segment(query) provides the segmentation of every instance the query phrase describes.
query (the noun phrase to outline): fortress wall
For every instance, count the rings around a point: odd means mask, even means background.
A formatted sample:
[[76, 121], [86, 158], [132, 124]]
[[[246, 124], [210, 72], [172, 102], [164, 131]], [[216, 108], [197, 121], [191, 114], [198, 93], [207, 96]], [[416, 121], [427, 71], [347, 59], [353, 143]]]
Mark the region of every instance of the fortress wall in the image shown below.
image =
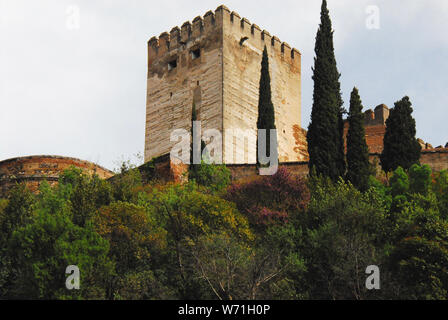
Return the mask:
[[[423, 150], [421, 154], [420, 162], [423, 166], [425, 164], [432, 168], [432, 172], [439, 172], [444, 170], [448, 170], [448, 148], [440, 149]], [[379, 173], [381, 171], [380, 158], [380, 153], [370, 153], [370, 159], [371, 163], [375, 164]]]
[[[384, 137], [386, 130], [386, 126], [382, 124], [376, 124], [374, 125], [370, 125], [365, 127], [366, 138], [366, 142], [370, 153], [380, 153], [383, 151], [384, 143]], [[344, 132], [344, 136], [345, 146], [347, 145], [348, 124], [348, 122], [345, 122]]]
[[448, 170], [448, 149], [446, 148], [444, 149], [437, 149], [425, 150], [422, 152], [422, 156], [420, 160], [422, 164], [428, 164], [431, 168], [433, 171], [437, 171]]
[[[170, 161], [169, 155], [166, 155], [158, 160], [155, 167], [154, 177], [161, 180], [179, 183], [185, 182], [186, 173], [188, 170], [188, 166], [176, 165]], [[434, 172], [438, 172], [444, 170], [448, 170], [448, 149], [423, 150], [420, 163], [429, 165]], [[250, 179], [254, 178], [258, 176], [258, 171], [255, 164], [228, 164], [227, 167], [231, 172], [232, 180], [235, 181]], [[280, 163], [280, 167], [285, 167], [293, 173], [302, 176], [307, 176], [309, 172], [308, 162], [304, 161], [299, 162], [294, 162]], [[370, 162], [375, 165], [379, 175], [381, 171], [380, 160], [380, 153], [370, 153]]]
[[[276, 124], [278, 131], [280, 160], [284, 162], [305, 160], [296, 148], [295, 127], [301, 127], [301, 56], [299, 51], [282, 42], [276, 37], [261, 29], [256, 25], [251, 23], [245, 18], [241, 18], [237, 12], [231, 12], [227, 8], [223, 9], [224, 46], [223, 50], [224, 64], [224, 128], [253, 129], [256, 133], [256, 126], [258, 114], [258, 105], [259, 87], [262, 53], [266, 44], [269, 56], [272, 93], [272, 97], [276, 113]], [[256, 146], [237, 149], [230, 157], [235, 160], [230, 163], [254, 163], [256, 159]], [[242, 137], [237, 137], [235, 141], [224, 142], [225, 153], [236, 149], [235, 145], [243, 145]], [[243, 157], [250, 148], [251, 158]], [[226, 153], [225, 159], [230, 156]], [[243, 43], [240, 42], [247, 37]]]
[[25, 182], [31, 191], [35, 192], [43, 181], [47, 181], [52, 185], [56, 184], [59, 178], [60, 173], [72, 166], [79, 168], [90, 174], [96, 174], [102, 179], [107, 179], [113, 176], [114, 173], [93, 163], [73, 158], [54, 156], [32, 156], [6, 160], [0, 162], [0, 197], [4, 197], [8, 191], [18, 183]]
[[[214, 13], [210, 11], [203, 16], [195, 18], [192, 23], [188, 22], [184, 23], [181, 28], [176, 27], [172, 29], [170, 33], [164, 33], [158, 38], [152, 38], [148, 44], [148, 60], [147, 99], [145, 149], [145, 163], [153, 158], [169, 153], [176, 142], [170, 142], [170, 135], [174, 129], [184, 129], [190, 132], [193, 100], [194, 99], [198, 113], [198, 120], [202, 121], [202, 129], [222, 129], [222, 36], [223, 32], [222, 19], [220, 11]], [[192, 51], [200, 48], [200, 57], [195, 60], [192, 56]], [[168, 63], [176, 61], [177, 67], [169, 71]]]

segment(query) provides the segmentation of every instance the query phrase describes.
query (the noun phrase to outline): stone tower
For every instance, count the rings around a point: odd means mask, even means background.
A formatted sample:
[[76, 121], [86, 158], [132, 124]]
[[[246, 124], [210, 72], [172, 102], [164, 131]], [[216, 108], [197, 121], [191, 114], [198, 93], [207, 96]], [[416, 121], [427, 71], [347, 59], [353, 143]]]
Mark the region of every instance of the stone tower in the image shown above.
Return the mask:
[[269, 54], [272, 96], [276, 117], [276, 126], [278, 131], [279, 157], [281, 162], [291, 162], [304, 160], [299, 148], [302, 143], [301, 131], [301, 56], [300, 52], [281, 41], [224, 6], [219, 6], [215, 12], [209, 11], [202, 17], [196, 17], [192, 23], [186, 22], [182, 25], [149, 40], [148, 49], [147, 104], [146, 117], [145, 161], [168, 154], [176, 143], [169, 140], [173, 130], [182, 129], [190, 131], [191, 125], [192, 104], [196, 105], [199, 119], [202, 123], [202, 130], [216, 129], [223, 133], [223, 158], [225, 163], [230, 164], [256, 163], [256, 145], [247, 140], [243, 134], [231, 137], [225, 135], [229, 129], [256, 130], [258, 111], [258, 98], [262, 53], [265, 45]]

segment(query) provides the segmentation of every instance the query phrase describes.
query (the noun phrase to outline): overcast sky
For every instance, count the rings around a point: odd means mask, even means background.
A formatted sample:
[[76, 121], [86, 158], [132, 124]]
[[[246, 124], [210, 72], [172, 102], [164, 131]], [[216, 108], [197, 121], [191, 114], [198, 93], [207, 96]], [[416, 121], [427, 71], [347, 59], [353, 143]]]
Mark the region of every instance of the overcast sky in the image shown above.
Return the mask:
[[[302, 127], [308, 127], [312, 103], [312, 73], [314, 41], [319, 22], [320, 0], [253, 0], [236, 1], [194, 0], [190, 1], [108, 0], [0, 0], [0, 160], [18, 156], [41, 154], [71, 156], [95, 162], [113, 170], [121, 160], [131, 158], [144, 149], [147, 43], [150, 38], [205, 13], [223, 3], [228, 7], [302, 52]], [[447, 114], [448, 100], [446, 90], [448, 75], [448, 0], [328, 0], [334, 30], [336, 54], [345, 104], [347, 109], [351, 90], [356, 85], [359, 89], [365, 108], [373, 108], [383, 102], [390, 107], [405, 95], [410, 96], [417, 122], [417, 135], [435, 146], [448, 143]], [[379, 26], [374, 14], [368, 7], [372, 5], [379, 9]]]

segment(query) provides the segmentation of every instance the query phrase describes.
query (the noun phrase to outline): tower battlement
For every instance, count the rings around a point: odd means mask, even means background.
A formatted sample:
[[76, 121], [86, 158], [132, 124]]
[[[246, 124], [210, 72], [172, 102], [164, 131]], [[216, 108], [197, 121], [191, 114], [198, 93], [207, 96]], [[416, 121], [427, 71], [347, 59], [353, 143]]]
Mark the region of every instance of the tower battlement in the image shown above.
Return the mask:
[[223, 136], [223, 153], [224, 161], [229, 164], [253, 163], [256, 159], [256, 146], [249, 143], [244, 136], [226, 140], [226, 129], [257, 130], [259, 87], [262, 54], [265, 45], [268, 51], [270, 66], [272, 98], [275, 109], [279, 148], [279, 160], [283, 162], [305, 160], [297, 148], [297, 127], [301, 128], [301, 55], [299, 51], [240, 15], [222, 5], [215, 9], [171, 29], [148, 41], [147, 113], [146, 118], [145, 161], [168, 154], [175, 144], [169, 140], [173, 130], [180, 129], [191, 130], [192, 104], [196, 106], [198, 117], [202, 124], [203, 131], [210, 129], [219, 130]]
[[222, 30], [224, 19], [226, 19], [235, 25], [240, 26], [242, 33], [251, 39], [258, 39], [264, 42], [267, 46], [271, 46], [275, 50], [287, 57], [293, 60], [301, 55], [300, 51], [291, 47], [288, 43], [282, 42], [277, 36], [271, 36], [269, 32], [265, 30], [261, 30], [259, 26], [250, 22], [247, 18], [242, 18], [236, 11], [230, 11], [226, 6], [221, 5], [214, 11], [208, 11], [202, 16], [197, 16], [192, 22], [188, 21], [184, 22], [181, 27], [176, 26], [169, 32], [164, 32], [158, 36], [154, 36], [148, 42], [148, 50], [150, 58], [155, 59], [162, 57], [167, 53], [190, 46], [193, 44], [205, 34]]

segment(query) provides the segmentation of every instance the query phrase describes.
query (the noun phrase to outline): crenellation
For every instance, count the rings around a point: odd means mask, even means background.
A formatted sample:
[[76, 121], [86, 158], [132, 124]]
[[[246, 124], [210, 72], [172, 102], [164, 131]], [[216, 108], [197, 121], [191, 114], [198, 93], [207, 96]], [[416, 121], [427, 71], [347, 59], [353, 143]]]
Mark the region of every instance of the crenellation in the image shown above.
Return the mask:
[[291, 53], [291, 47], [288, 43], [284, 42], [281, 45], [281, 52], [286, 55]]
[[252, 24], [251, 29], [252, 36], [253, 34], [255, 38], [261, 38], [261, 29], [258, 25], [254, 24]]
[[277, 52], [280, 47], [280, 52], [285, 55], [289, 55], [293, 60], [297, 54], [300, 55], [300, 52], [294, 48], [292, 49], [286, 44], [289, 51], [285, 52], [286, 49], [278, 37], [274, 36], [272, 37], [268, 31], [262, 30], [257, 24], [253, 24], [246, 18], [242, 18], [236, 11], [230, 11], [226, 6], [221, 5], [214, 12], [210, 10], [205, 13], [203, 17], [197, 16], [192, 23], [189, 21], [185, 22], [180, 28], [177, 26], [172, 28], [170, 32], [164, 32], [158, 37], [152, 37], [148, 42], [148, 52], [150, 61], [154, 61], [156, 58], [164, 56], [167, 53], [179, 48], [182, 45], [187, 45], [190, 41], [194, 41], [202, 36], [206, 32], [210, 32], [216, 28], [217, 15], [223, 19], [226, 15], [234, 25], [240, 25], [243, 34], [247, 36], [261, 39], [266, 45], [270, 44]]
[[220, 5], [215, 11], [215, 13], [222, 12], [226, 12], [230, 14], [232, 12], [224, 5]]
[[214, 13], [212, 12], [214, 11], [207, 11], [204, 16], [204, 27], [206, 30], [215, 26], [216, 22], [216, 18]]
[[170, 48], [171, 50], [175, 49], [179, 47], [181, 41], [180, 32], [180, 28], [176, 26], [177, 27], [172, 28], [170, 32]]
[[240, 23], [241, 19], [240, 15], [237, 12], [233, 11], [232, 12], [230, 16], [231, 18], [231, 22], [234, 23]]
[[204, 28], [203, 21], [202, 17], [198, 16], [193, 21], [192, 32], [192, 36], [193, 38], [197, 38], [201, 36]]
[[156, 58], [158, 54], [159, 44], [159, 39], [156, 37], [152, 37], [148, 42], [148, 64], [151, 65], [152, 63]]
[[251, 25], [250, 21], [246, 18], [242, 18], [241, 22], [240, 25], [241, 23], [241, 28], [245, 31], [251, 30], [252, 25]]
[[181, 28], [181, 44], [185, 44], [190, 40], [191, 36], [191, 25], [190, 21], [188, 21], [184, 23]]
[[229, 22], [231, 19], [231, 12], [226, 6], [222, 5], [215, 10], [215, 19], [221, 27], [225, 22]]
[[159, 47], [158, 54], [161, 55], [162, 55], [169, 51], [170, 47], [170, 34], [166, 32], [163, 32], [159, 37]]
[[300, 51], [295, 48], [294, 47], [291, 51], [291, 58], [294, 59], [298, 58], [299, 59], [301, 58], [301, 54]]
[[288, 43], [284, 42], [281, 45], [281, 53], [284, 60], [290, 62], [290, 63], [294, 63], [292, 56], [292, 51], [291, 47]]
[[264, 29], [261, 33], [261, 40], [265, 42], [267, 44], [269, 44], [271, 40], [271, 36], [269, 32], [265, 30]]
[[281, 44], [281, 42], [279, 38], [275, 36], [274, 35], [271, 39], [271, 45], [274, 51], [276, 51], [280, 52], [283, 47]]

